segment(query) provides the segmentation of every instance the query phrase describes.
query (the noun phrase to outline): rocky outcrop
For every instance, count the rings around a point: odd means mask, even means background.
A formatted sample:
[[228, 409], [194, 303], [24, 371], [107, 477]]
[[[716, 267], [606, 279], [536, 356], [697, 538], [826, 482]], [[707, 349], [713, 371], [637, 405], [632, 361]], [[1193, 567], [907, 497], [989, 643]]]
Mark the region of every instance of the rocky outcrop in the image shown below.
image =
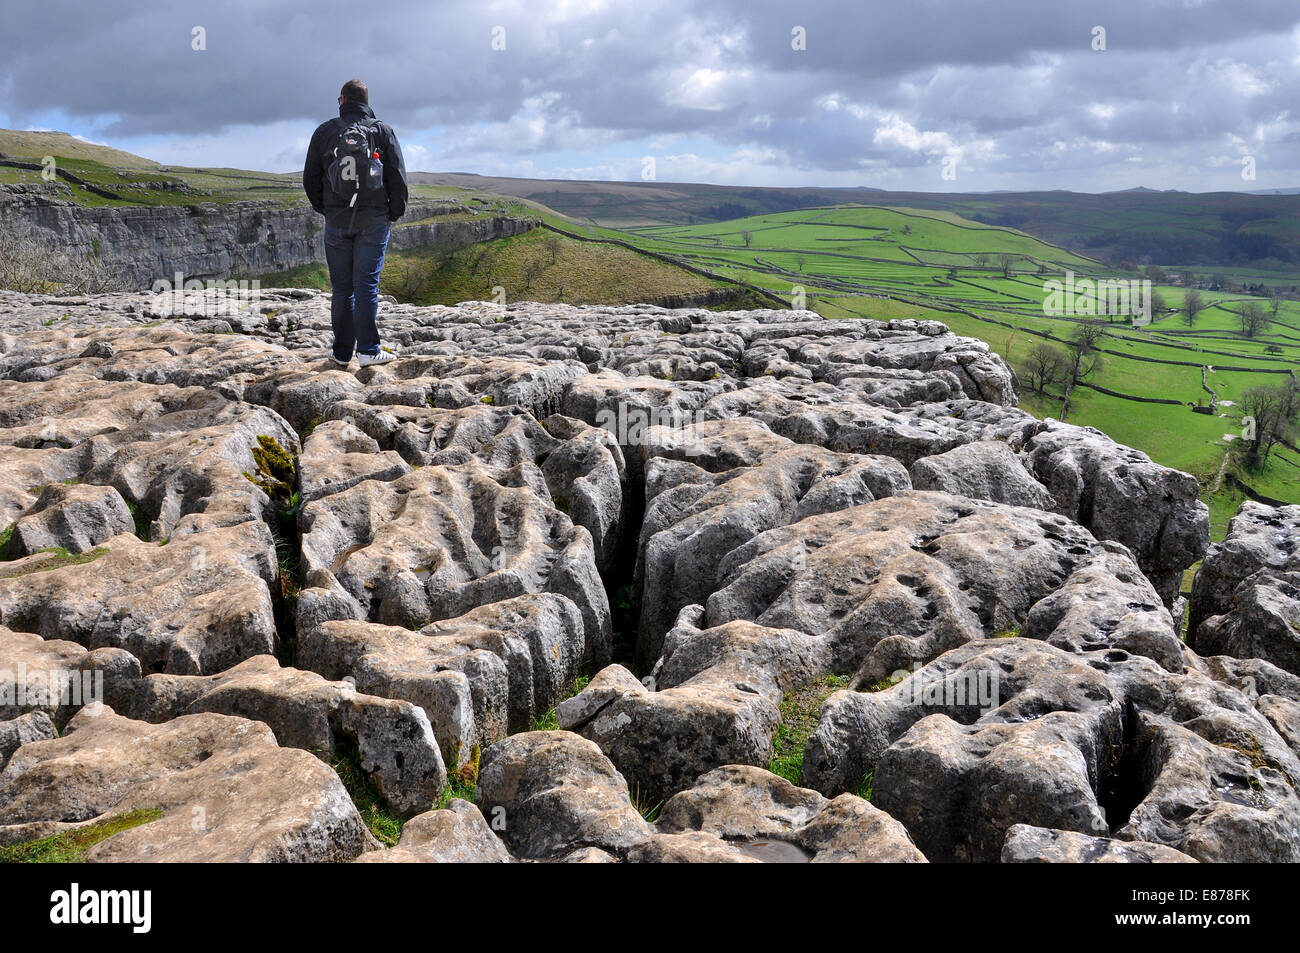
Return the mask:
[[1142, 842], [1129, 842], [1090, 836], [1067, 831], [1051, 830], [1024, 825], [1014, 825], [1009, 831], [1000, 857], [1003, 863], [1196, 863], [1195, 859], [1185, 854], [1160, 845]]
[[461, 799], [452, 799], [445, 809], [430, 811], [413, 818], [404, 825], [400, 841], [394, 849], [370, 851], [356, 859], [360, 863], [508, 863], [514, 859], [474, 804]]
[[1211, 547], [1195, 580], [1191, 599], [1188, 644], [1201, 654], [1265, 659], [1300, 676], [1300, 506], [1272, 507], [1246, 500], [1230, 523], [1226, 540]]
[[[328, 296], [282, 289], [245, 302], [211, 291], [164, 311], [149, 294], [50, 299], [0, 292], [0, 505], [8, 532], [0, 573], [0, 779], [0, 838], [11, 843], [145, 809], [153, 819], [104, 840], [91, 858], [319, 859], [379, 861], [753, 862], [979, 860], [1277, 860], [1297, 857], [1300, 685], [1283, 638], [1293, 568], [1265, 530], [1236, 566], [1212, 551], [1195, 602], [1204, 618], [1191, 649], [1179, 642], [1178, 578], [1205, 553], [1209, 523], [1195, 481], [1085, 428], [1037, 420], [1016, 409], [1016, 377], [995, 353], [933, 321], [828, 321], [808, 312], [468, 303], [453, 308], [383, 305], [379, 324], [400, 358], [363, 370], [331, 365]], [[788, 742], [791, 698], [840, 676], [804, 752], [802, 788], [767, 770]], [[406, 824], [396, 847], [383, 848], [369, 835], [340, 778]], [[102, 696], [64, 697], [36, 691], [55, 670], [102, 682]], [[178, 824], [197, 808], [209, 811], [212, 830], [184, 841]], [[476, 777], [474, 799], [439, 808], [449, 778], [463, 795]]]
[[503, 822], [502, 837], [515, 855], [529, 859], [559, 859], [579, 848], [597, 848], [619, 856], [653, 836], [653, 829], [631, 804], [627, 784], [595, 744], [568, 732], [529, 732], [501, 741], [486, 751], [479, 776], [479, 804], [486, 817], [499, 816]]
[[330, 763], [346, 743], [355, 748], [361, 770], [387, 804], [399, 814], [410, 815], [433, 806], [445, 786], [446, 774], [441, 754], [424, 711], [410, 703], [362, 694], [349, 682], [329, 682], [315, 674], [283, 667], [271, 656], [257, 656], [212, 676], [154, 675], [134, 683], [118, 680], [112, 685], [109, 700], [135, 718], [159, 724], [191, 713], [210, 712], [254, 718], [270, 727], [282, 747], [302, 748]]
[[1300, 856], [1300, 843], [1293, 834], [1300, 819], [1300, 799], [1294, 787], [1300, 759], [1251, 698], [1198, 672], [1175, 674], [1146, 659], [1113, 649], [1075, 654], [1024, 637], [973, 643], [947, 653], [894, 686], [875, 691], [840, 691], [829, 698], [804, 756], [804, 781], [826, 794], [856, 786], [866, 774], [872, 776], [874, 803], [901, 821], [930, 860], [998, 860], [1009, 830], [1017, 824], [1162, 845], [1206, 861], [1287, 861]]
[[63, 737], [25, 744], [12, 756], [0, 778], [0, 843], [30, 840], [100, 823], [134, 812], [153, 812], [157, 817], [109, 837], [86, 852], [85, 860], [104, 862], [320, 862], [352, 859], [375, 844], [334, 771], [306, 752], [278, 747], [269, 728], [249, 719], [212, 714], [188, 715], [159, 726], [124, 718], [105, 706], [99, 713], [79, 712]]
[[664, 806], [656, 826], [665, 832], [706, 832], [737, 846], [742, 853], [762, 859], [780, 859], [782, 854], [796, 863], [801, 851], [806, 862], [925, 862], [925, 857], [917, 850], [903, 826], [865, 800], [846, 793], [830, 801], [813, 791], [796, 787], [784, 779], [753, 767], [721, 767], [702, 777], [695, 786], [674, 796]]

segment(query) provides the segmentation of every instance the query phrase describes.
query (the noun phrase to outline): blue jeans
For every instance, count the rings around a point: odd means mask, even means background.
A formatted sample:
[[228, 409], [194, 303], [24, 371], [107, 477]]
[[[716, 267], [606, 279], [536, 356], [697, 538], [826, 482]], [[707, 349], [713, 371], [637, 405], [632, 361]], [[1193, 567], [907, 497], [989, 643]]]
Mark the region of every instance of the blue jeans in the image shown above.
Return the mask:
[[351, 229], [337, 228], [327, 224], [325, 230], [325, 251], [332, 289], [331, 313], [334, 337], [333, 354], [338, 360], [346, 362], [351, 359], [354, 349], [359, 353], [373, 355], [380, 351], [380, 342], [376, 319], [378, 303], [378, 286], [391, 226], [386, 221]]

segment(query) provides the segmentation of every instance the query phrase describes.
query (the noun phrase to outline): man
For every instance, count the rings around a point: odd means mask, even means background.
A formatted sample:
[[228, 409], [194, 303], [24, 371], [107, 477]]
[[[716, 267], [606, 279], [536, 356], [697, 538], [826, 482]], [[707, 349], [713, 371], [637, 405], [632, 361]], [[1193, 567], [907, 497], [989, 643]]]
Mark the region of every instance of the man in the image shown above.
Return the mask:
[[405, 213], [408, 195], [404, 161], [397, 138], [391, 127], [377, 120], [369, 105], [367, 85], [354, 78], [343, 85], [339, 98], [339, 117], [321, 124], [312, 135], [303, 171], [303, 187], [313, 208], [326, 217], [325, 248], [332, 289], [333, 361], [346, 368], [355, 352], [362, 367], [392, 361], [393, 350], [381, 347], [377, 325], [378, 285], [391, 225]]

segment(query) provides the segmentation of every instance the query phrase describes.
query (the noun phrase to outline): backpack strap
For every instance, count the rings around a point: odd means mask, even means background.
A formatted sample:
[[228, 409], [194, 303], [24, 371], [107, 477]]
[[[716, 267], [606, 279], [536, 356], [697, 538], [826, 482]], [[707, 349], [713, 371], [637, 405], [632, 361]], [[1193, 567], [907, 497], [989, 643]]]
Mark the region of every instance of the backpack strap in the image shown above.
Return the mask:
[[365, 128], [367, 133], [368, 157], [372, 157], [377, 150], [379, 143], [379, 121], [376, 119], [369, 119], [362, 120], [361, 125]]
[[343, 121], [341, 117], [335, 117], [329, 121], [334, 126], [335, 144], [328, 146], [327, 154], [333, 157], [337, 157], [337, 137], [346, 129], [346, 125]]

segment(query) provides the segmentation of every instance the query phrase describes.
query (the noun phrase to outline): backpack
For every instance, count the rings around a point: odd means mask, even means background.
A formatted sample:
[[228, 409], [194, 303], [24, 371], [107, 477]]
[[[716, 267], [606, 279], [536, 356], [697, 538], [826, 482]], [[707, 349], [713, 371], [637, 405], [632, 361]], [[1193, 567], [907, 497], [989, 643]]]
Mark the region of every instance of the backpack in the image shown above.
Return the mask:
[[343, 120], [336, 118], [335, 123], [339, 130], [334, 146], [325, 154], [328, 161], [326, 178], [329, 188], [352, 208], [354, 222], [357, 206], [362, 192], [383, 191], [383, 162], [373, 144], [374, 124], [368, 120], [357, 120], [345, 125]]

